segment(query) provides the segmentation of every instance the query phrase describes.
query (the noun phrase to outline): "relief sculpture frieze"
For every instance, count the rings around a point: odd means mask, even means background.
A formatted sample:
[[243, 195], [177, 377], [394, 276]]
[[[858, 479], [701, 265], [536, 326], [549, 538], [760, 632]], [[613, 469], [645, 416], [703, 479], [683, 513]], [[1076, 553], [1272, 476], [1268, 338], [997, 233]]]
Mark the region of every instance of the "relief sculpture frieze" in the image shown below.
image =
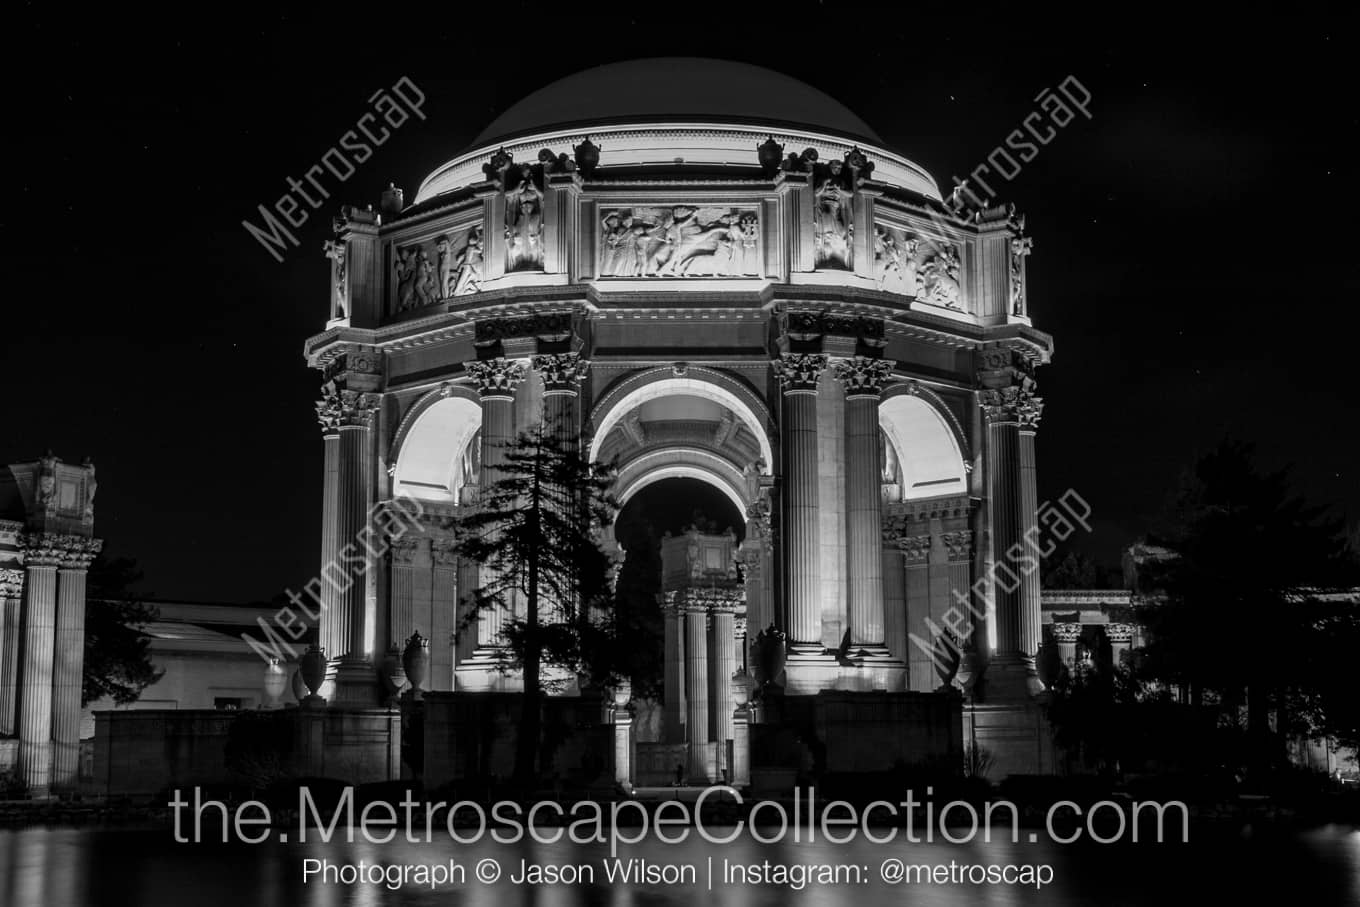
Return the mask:
[[727, 206], [672, 205], [668, 206], [611, 208], [603, 210], [601, 217], [600, 272], [602, 277], [664, 278], [687, 277], [755, 277], [761, 273], [760, 226], [757, 211]]

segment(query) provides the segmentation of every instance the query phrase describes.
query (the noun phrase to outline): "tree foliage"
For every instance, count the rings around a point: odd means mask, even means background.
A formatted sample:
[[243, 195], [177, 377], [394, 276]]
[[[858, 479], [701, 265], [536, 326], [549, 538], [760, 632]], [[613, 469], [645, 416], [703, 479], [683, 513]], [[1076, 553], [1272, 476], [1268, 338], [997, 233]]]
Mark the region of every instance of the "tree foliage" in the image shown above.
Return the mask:
[[1268, 761], [1283, 753], [1279, 731], [1303, 731], [1339, 739], [1355, 739], [1357, 724], [1352, 699], [1353, 683], [1343, 676], [1344, 654], [1360, 643], [1360, 607], [1325, 594], [1356, 584], [1355, 560], [1347, 553], [1341, 522], [1292, 493], [1290, 471], [1260, 472], [1251, 445], [1226, 440], [1187, 471], [1169, 504], [1155, 541], [1173, 555], [1147, 566], [1146, 584], [1163, 595], [1163, 604], [1143, 609], [1149, 643], [1139, 659], [1145, 678], [1188, 688], [1197, 704], [1207, 692], [1228, 703], [1246, 702], [1248, 735], [1257, 761]]
[[479, 615], [492, 610], [502, 615], [503, 637], [509, 653], [504, 668], [519, 668], [525, 682], [524, 710], [518, 732], [515, 777], [522, 784], [534, 780], [541, 732], [540, 699], [555, 675], [588, 674], [595, 683], [608, 683], [618, 672], [619, 654], [610, 606], [612, 559], [598, 544], [597, 529], [610, 523], [618, 509], [611, 493], [614, 477], [610, 468], [583, 460], [575, 443], [542, 426], [505, 445], [495, 479], [481, 491], [477, 506], [458, 521], [459, 553], [482, 566], [482, 584], [471, 594], [460, 632], [470, 632]]
[[121, 705], [134, 702], [145, 688], [158, 680], [164, 672], [154, 668], [149, 651], [149, 638], [142, 632], [146, 625], [159, 617], [158, 610], [135, 597], [132, 589], [143, 577], [134, 560], [126, 558], [109, 559], [100, 554], [90, 566], [87, 577], [82, 704], [86, 705], [106, 697]]

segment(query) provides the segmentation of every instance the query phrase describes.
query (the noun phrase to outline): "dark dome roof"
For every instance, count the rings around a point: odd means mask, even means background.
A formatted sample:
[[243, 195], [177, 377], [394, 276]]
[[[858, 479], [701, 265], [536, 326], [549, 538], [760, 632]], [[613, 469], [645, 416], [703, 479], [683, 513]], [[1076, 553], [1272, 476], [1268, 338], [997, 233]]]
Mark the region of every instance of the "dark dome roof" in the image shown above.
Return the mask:
[[856, 115], [833, 97], [800, 81], [762, 67], [722, 60], [677, 57], [644, 59], [600, 66], [563, 78], [525, 97], [489, 124], [473, 142], [474, 148], [530, 134], [581, 126], [670, 121], [693, 121], [797, 128], [882, 145], [880, 137]]

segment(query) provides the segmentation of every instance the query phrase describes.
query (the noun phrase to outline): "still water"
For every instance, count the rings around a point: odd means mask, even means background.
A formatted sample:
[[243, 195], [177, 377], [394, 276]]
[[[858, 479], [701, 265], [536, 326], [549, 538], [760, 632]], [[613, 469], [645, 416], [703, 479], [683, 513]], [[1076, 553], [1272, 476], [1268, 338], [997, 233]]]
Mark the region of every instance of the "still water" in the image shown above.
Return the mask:
[[[1200, 833], [1187, 844], [894, 844], [756, 843], [745, 838], [722, 846], [695, 839], [673, 846], [655, 840], [621, 849], [620, 856], [653, 860], [655, 865], [694, 866], [696, 885], [627, 884], [605, 880], [606, 846], [535, 844], [462, 846], [451, 843], [342, 843], [198, 845], [176, 844], [169, 830], [34, 828], [0, 831], [0, 906], [81, 907], [85, 905], [175, 905], [179, 907], [328, 907], [342, 905], [456, 904], [471, 907], [666, 907], [691, 903], [714, 907], [755, 907], [793, 903], [871, 907], [879, 905], [1157, 905], [1305, 904], [1309, 907], [1360, 905], [1360, 830], [1335, 826], [1315, 830]], [[1053, 882], [1039, 891], [1022, 885], [954, 883], [888, 886], [881, 878], [882, 861], [897, 858], [908, 864], [1051, 865]], [[466, 882], [431, 888], [412, 884], [394, 891], [381, 884], [326, 884], [302, 879], [308, 858], [338, 864], [447, 865], [451, 859], [466, 868]], [[859, 867], [862, 880], [792, 889], [788, 885], [724, 883], [720, 876], [723, 863], [828, 864]], [[594, 869], [596, 881], [553, 885], [513, 884], [522, 863], [586, 866]], [[485, 885], [474, 878], [477, 863], [492, 858], [503, 871], [501, 880]], [[715, 872], [711, 891], [706, 877], [710, 864]]]

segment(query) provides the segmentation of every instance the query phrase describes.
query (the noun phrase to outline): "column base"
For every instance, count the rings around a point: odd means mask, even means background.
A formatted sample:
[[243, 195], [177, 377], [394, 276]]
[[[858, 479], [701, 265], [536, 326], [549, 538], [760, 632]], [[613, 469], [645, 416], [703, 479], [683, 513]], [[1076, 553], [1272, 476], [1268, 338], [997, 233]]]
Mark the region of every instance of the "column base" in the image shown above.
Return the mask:
[[987, 759], [986, 778], [996, 782], [1014, 774], [1027, 775], [1052, 774], [1057, 770], [1055, 749], [1051, 727], [1041, 703], [1032, 698], [1015, 701], [966, 704], [963, 709], [964, 739], [965, 746], [975, 746]]
[[1046, 689], [1037, 672], [1035, 658], [1014, 654], [995, 655], [987, 662], [974, 686], [977, 701], [985, 703], [1016, 703], [1027, 702], [1043, 697]]
[[337, 705], [369, 707], [376, 707], [383, 699], [377, 672], [372, 662], [362, 656], [346, 655], [337, 663], [334, 684], [334, 694], [330, 702]]
[[476, 648], [471, 656], [461, 661], [454, 669], [455, 688], [459, 691], [476, 692], [523, 692], [523, 680], [520, 674], [504, 670], [510, 654], [504, 647], [485, 646]]
[[717, 744], [711, 741], [702, 743], [690, 742], [689, 747], [689, 784], [706, 786], [715, 783], [720, 778], [717, 762]]
[[790, 643], [787, 648], [784, 691], [790, 694], [814, 694], [820, 690], [833, 688], [841, 670], [834, 653], [817, 643]]

